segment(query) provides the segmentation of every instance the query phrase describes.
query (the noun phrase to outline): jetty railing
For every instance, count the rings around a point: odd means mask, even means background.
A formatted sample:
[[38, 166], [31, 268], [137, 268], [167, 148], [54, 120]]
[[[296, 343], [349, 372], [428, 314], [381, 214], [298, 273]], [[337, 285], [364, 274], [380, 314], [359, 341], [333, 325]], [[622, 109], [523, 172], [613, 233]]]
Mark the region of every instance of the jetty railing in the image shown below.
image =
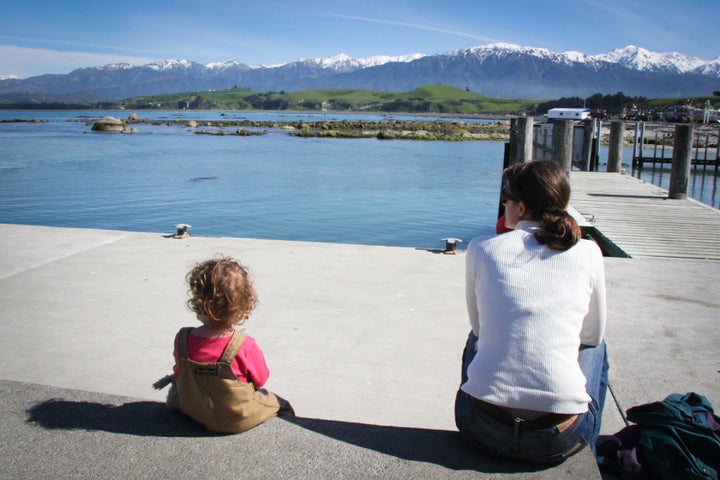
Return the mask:
[[[656, 130], [649, 135], [646, 134], [646, 122], [636, 122], [633, 144], [632, 168], [643, 168], [647, 163], [651, 163], [654, 167], [658, 164], [671, 164], [673, 157], [673, 149], [676, 144], [676, 133], [663, 130]], [[714, 134], [707, 131], [693, 133], [691, 164], [696, 170], [701, 167], [704, 171], [709, 167], [713, 167], [716, 174], [720, 168], [720, 129]]]
[[[627, 143], [625, 134], [628, 128], [634, 129], [634, 136], [632, 140], [632, 158], [630, 163], [633, 170], [650, 165], [672, 164], [673, 153], [677, 138], [676, 126], [684, 125], [693, 126], [689, 124], [678, 124], [654, 125], [651, 133], [647, 134], [646, 122], [626, 122], [619, 120], [609, 122], [609, 138], [602, 133], [605, 126], [599, 118], [583, 122], [573, 122], [565, 120], [533, 125], [532, 119], [521, 117], [511, 124], [511, 145], [515, 142], [524, 142], [523, 138], [528, 137], [527, 129], [532, 130], [532, 145], [518, 148], [530, 148], [530, 153], [525, 153], [522, 158], [531, 158], [535, 160], [553, 160], [570, 163], [573, 168], [583, 171], [598, 171], [600, 163], [600, 146], [608, 144], [608, 171], [621, 171], [623, 150]], [[692, 133], [692, 140], [690, 164], [695, 171], [701, 168], [705, 172], [711, 167], [717, 175], [720, 171], [720, 128], [714, 132], [704, 128]], [[512, 137], [514, 132], [524, 132], [521, 137]], [[515, 151], [516, 147], [511, 146], [511, 151]]]
[[[597, 118], [589, 122], [577, 123], [570, 120], [556, 120], [551, 124], [534, 127], [533, 117], [519, 117], [511, 120], [510, 129], [510, 140], [506, 149], [505, 167], [514, 163], [535, 160], [550, 160], [558, 162], [569, 174], [574, 167], [584, 171], [597, 171], [599, 154], [598, 150], [601, 140], [602, 122]], [[714, 139], [715, 150], [714, 159], [709, 156], [712, 135], [705, 133], [694, 134], [692, 124], [676, 124], [674, 128], [672, 146], [667, 148], [672, 152], [670, 158], [665, 157], [665, 148], [661, 148], [661, 157], [654, 156], [656, 162], [661, 161], [670, 163], [671, 167], [668, 199], [687, 199], [688, 183], [692, 165], [714, 165], [716, 175], [720, 164], [720, 130]], [[625, 133], [625, 123], [619, 120], [610, 122], [610, 129], [607, 168], [608, 172], [621, 173]], [[636, 164], [636, 152], [639, 152], [639, 158], [644, 159], [643, 152], [645, 126], [643, 122], [637, 122], [635, 126], [636, 132], [633, 150], [633, 168]]]
[[589, 123], [577, 123], [570, 120], [557, 120], [552, 123], [535, 124], [533, 117], [519, 117], [510, 120], [509, 164], [532, 160], [553, 160], [559, 162], [568, 171], [573, 167], [583, 170], [591, 169], [596, 164], [599, 154], [601, 123], [597, 122]]
[[[599, 120], [579, 124], [569, 120], [557, 120], [550, 126], [545, 125], [534, 127], [532, 118], [521, 117], [511, 120], [510, 141], [506, 146], [504, 164], [508, 166], [515, 163], [536, 160], [557, 161], [570, 175], [573, 168], [586, 171], [597, 171], [602, 124]], [[702, 133], [694, 134], [692, 124], [675, 124], [673, 134], [672, 157], [668, 159], [671, 164], [669, 186], [667, 193], [667, 199], [687, 199], [691, 175], [691, 168], [694, 158], [705, 162], [705, 155], [710, 161], [711, 157], [712, 134]], [[621, 121], [611, 121], [609, 129], [607, 175], [622, 174], [622, 159], [625, 148], [625, 123]], [[599, 231], [591, 219], [581, 217], [578, 222], [585, 238], [592, 238], [597, 242], [605, 256], [629, 256], [625, 252]], [[713, 165], [718, 166], [717, 137], [715, 137], [715, 151]], [[498, 217], [504, 214], [503, 204], [499, 200], [498, 207]], [[637, 143], [633, 152], [639, 151]], [[674, 128], [671, 124], [664, 128]], [[582, 216], [580, 212], [575, 213]]]
[[[535, 124], [533, 130], [532, 157], [535, 160], [554, 160], [566, 163], [582, 171], [596, 171], [599, 159], [601, 140], [602, 121], [594, 119], [588, 122], [574, 122], [566, 120], [557, 120], [552, 123]], [[559, 151], [555, 148], [557, 144], [561, 147]]]

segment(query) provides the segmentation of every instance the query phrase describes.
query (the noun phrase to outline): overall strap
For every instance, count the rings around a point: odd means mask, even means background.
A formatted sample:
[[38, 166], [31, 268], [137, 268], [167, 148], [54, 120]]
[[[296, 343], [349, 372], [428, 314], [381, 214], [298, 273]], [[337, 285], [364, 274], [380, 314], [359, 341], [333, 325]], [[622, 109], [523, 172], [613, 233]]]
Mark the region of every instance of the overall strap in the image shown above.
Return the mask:
[[192, 329], [192, 327], [184, 327], [178, 332], [177, 337], [177, 343], [178, 359], [188, 359], [189, 357], [187, 343], [187, 336]]
[[234, 331], [233, 336], [227, 345], [223, 353], [218, 362], [230, 364], [239, 351], [243, 344], [245, 339], [245, 333], [240, 331]]

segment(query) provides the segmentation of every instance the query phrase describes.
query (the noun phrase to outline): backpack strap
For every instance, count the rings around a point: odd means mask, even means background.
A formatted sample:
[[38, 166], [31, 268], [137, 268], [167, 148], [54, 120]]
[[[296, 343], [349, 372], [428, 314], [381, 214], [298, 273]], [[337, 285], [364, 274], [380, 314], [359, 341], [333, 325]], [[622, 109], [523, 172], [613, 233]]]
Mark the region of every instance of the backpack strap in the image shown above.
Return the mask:
[[187, 359], [189, 358], [187, 342], [187, 336], [192, 329], [192, 327], [184, 327], [178, 332], [177, 337], [177, 345], [178, 359]]
[[222, 355], [218, 361], [220, 363], [224, 363], [231, 364], [233, 359], [238, 353], [244, 342], [246, 336], [244, 332], [238, 331], [234, 331], [233, 336], [227, 345]]

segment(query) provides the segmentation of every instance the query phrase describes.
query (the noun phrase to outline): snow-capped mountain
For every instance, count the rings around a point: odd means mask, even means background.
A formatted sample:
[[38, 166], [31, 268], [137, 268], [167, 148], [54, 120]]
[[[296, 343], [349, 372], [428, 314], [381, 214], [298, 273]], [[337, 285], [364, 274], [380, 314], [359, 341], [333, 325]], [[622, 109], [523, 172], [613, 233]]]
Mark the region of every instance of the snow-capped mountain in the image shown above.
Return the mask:
[[235, 68], [250, 68], [236, 60], [226, 60], [228, 61], [216, 62], [212, 62], [204, 65], [209, 70], [223, 70]]
[[720, 78], [720, 56], [718, 58], [695, 69], [694, 72], [703, 75], [714, 76]]
[[505, 43], [494, 43], [432, 55], [378, 56], [356, 59], [344, 54], [323, 58], [302, 58], [294, 62], [278, 65], [246, 65], [236, 60], [199, 64], [186, 59], [160, 61], [140, 66], [117, 64], [76, 70], [66, 75], [45, 75], [24, 79], [0, 79], [0, 93], [6, 101], [26, 97], [36, 94], [73, 95], [75, 99], [81, 93], [113, 99], [144, 95], [245, 87], [262, 91], [293, 91], [317, 88], [342, 88], [405, 91], [427, 84], [444, 84], [464, 88], [493, 97], [542, 99], [622, 92], [627, 95], [651, 97], [686, 97], [709, 95], [720, 89], [720, 57], [710, 61], [675, 53], [657, 53], [635, 46], [620, 48], [606, 54], [588, 55], [581, 52], [554, 52], [544, 48], [528, 47]]
[[628, 46], [624, 48], [614, 50], [610, 53], [588, 57], [593, 60], [613, 63], [627, 67], [631, 69], [651, 71], [661, 69], [683, 73], [690, 72], [708, 63], [708, 61], [693, 57], [689, 57], [676, 52], [664, 53], [656, 53], [637, 46]]
[[187, 69], [192, 67], [195, 63], [185, 59], [177, 60], [173, 59], [169, 59], [169, 60], [153, 62], [148, 64], [144, 66], [154, 70], [161, 71], [180, 69]]
[[537, 58], [560, 63], [565, 63], [581, 61], [586, 58], [585, 54], [578, 52], [572, 52], [556, 53], [544, 48], [518, 46], [520, 45], [505, 43], [493, 43], [482, 46], [479, 46], [461, 49], [449, 52], [445, 55], [451, 56], [455, 55], [474, 56], [478, 59], [486, 59], [491, 57], [500, 58], [505, 58], [515, 55], [526, 55]]
[[402, 56], [376, 56], [358, 59], [353, 58], [343, 53], [331, 57], [311, 59], [303, 58], [297, 61], [316, 65], [324, 69], [328, 69], [338, 72], [349, 72], [364, 68], [372, 67], [394, 62], [409, 62], [425, 56], [425, 55], [418, 53]]
[[554, 62], [568, 64], [585, 64], [596, 67], [604, 63], [623, 66], [632, 70], [645, 71], [667, 70], [682, 73], [687, 73], [712, 63], [696, 57], [690, 57], [677, 52], [661, 53], [652, 52], [646, 49], [632, 45], [614, 50], [608, 53], [596, 55], [587, 55], [581, 52], [574, 51], [562, 52], [553, 52], [545, 48], [526, 47], [505, 43], [494, 43], [483, 46], [457, 50], [449, 55], [468, 52], [480, 58], [491, 56], [501, 57], [511, 55], [526, 55], [544, 59]]
[[[164, 71], [176, 69], [204, 68], [210, 70], [225, 70], [235, 68], [240, 68], [245, 70], [282, 68], [288, 65], [299, 64], [308, 65], [327, 70], [338, 72], [348, 72], [392, 62], [410, 62], [426, 55], [418, 53], [400, 56], [376, 56], [357, 59], [341, 53], [332, 57], [318, 58], [302, 58], [290, 64], [262, 65], [256, 65], [248, 66], [236, 60], [230, 60], [219, 62], [213, 62], [203, 65], [184, 59], [179, 60], [171, 59], [151, 63], [136, 68], [148, 68], [158, 71]], [[123, 63], [121, 64], [113, 64], [95, 68], [100, 69], [117, 70], [137, 67], [131, 64]]]

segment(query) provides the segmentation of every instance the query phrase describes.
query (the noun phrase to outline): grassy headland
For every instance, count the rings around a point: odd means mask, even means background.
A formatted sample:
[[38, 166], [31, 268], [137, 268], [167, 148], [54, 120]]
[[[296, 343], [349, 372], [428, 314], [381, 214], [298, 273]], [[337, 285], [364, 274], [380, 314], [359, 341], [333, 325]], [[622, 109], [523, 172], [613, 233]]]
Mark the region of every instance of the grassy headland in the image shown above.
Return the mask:
[[698, 97], [691, 99], [682, 98], [650, 99], [643, 97], [629, 97], [620, 92], [605, 95], [598, 93], [586, 98], [566, 97], [554, 100], [544, 100], [491, 98], [481, 94], [445, 85], [425, 85], [407, 92], [392, 92], [352, 89], [323, 89], [294, 92], [257, 92], [243, 87], [216, 91], [191, 92], [157, 95], [130, 98], [117, 102], [116, 106], [127, 109], [140, 110], [150, 109], [167, 110], [181, 109], [190, 110], [249, 110], [336, 111], [429, 114], [442, 114], [492, 116], [543, 115], [548, 109], [556, 107], [583, 107], [601, 109], [614, 116], [620, 116], [624, 110], [639, 109], [648, 112], [660, 112], [669, 106], [690, 102], [696, 106], [702, 106], [707, 101], [717, 104], [720, 98], [716, 96]]
[[516, 115], [526, 114], [540, 102], [511, 99], [496, 99], [458, 88], [441, 85], [428, 85], [406, 92], [388, 92], [365, 90], [311, 90], [296, 92], [256, 92], [248, 89], [240, 88], [218, 91], [192, 92], [136, 97], [123, 100], [117, 103], [123, 108], [136, 110], [149, 109], [258, 110], [326, 111], [361, 111], [405, 113], [455, 114]]
[[536, 116], [545, 114], [551, 107], [584, 107], [604, 110], [611, 116], [618, 117], [629, 111], [644, 111], [650, 119], [669, 106], [690, 103], [696, 107], [701, 107], [708, 101], [715, 106], [720, 100], [718, 95], [691, 98], [672, 98], [650, 99], [641, 96], [629, 97], [620, 92], [609, 94], [597, 93], [587, 98], [569, 97], [547, 100], [492, 98], [475, 92], [445, 85], [425, 85], [406, 92], [394, 92], [352, 89], [322, 89], [293, 92], [264, 92], [238, 87], [224, 90], [171, 93], [128, 98], [118, 101], [104, 101], [93, 103], [78, 103], [56, 102], [40, 98], [30, 101], [16, 103], [0, 100], [0, 109], [106, 109], [153, 110], [240, 110], [364, 112], [483, 116], [488, 117], [529, 115]]

